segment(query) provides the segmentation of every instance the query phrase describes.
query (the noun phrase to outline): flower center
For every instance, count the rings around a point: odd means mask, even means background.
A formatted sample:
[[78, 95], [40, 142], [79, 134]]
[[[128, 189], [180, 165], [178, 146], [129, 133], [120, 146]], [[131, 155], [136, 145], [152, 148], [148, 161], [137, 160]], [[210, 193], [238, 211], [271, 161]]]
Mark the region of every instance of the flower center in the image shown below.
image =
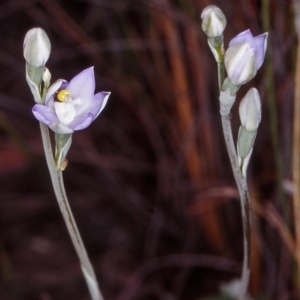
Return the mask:
[[71, 92], [68, 90], [64, 89], [59, 91], [56, 95], [56, 100], [58, 100], [54, 102], [54, 108], [58, 118], [63, 124], [68, 124], [73, 121], [76, 116], [76, 111], [73, 104], [73, 100], [71, 96]]
[[61, 103], [63, 102], [56, 101], [58, 102], [54, 102], [54, 109], [58, 118], [60, 122], [64, 124], [68, 124], [73, 121], [76, 116], [76, 112], [74, 106], [69, 102]]
[[68, 90], [64, 90], [66, 89], [62, 90], [61, 90], [57, 93], [56, 98], [59, 101], [63, 103], [68, 102], [70, 99], [71, 101], [71, 92]]

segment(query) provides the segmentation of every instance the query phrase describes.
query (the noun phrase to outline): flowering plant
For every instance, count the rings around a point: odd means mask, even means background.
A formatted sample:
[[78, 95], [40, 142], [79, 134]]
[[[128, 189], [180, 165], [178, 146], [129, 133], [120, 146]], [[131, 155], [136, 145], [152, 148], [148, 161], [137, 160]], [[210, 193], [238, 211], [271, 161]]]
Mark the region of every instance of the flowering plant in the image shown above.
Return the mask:
[[[84, 70], [74, 77], [70, 82], [60, 79], [50, 86], [51, 74], [45, 65], [50, 55], [51, 49], [51, 43], [45, 31], [40, 28], [34, 28], [27, 33], [24, 40], [23, 51], [24, 57], [26, 61], [26, 79], [33, 96], [36, 103], [33, 108], [33, 113], [36, 119], [40, 121], [40, 126], [44, 150], [54, 191], [63, 217], [67, 227], [74, 246], [80, 261], [81, 268], [87, 284], [92, 300], [104, 300], [102, 296], [95, 273], [82, 240], [69, 204], [68, 198], [65, 190], [62, 173], [65, 169], [68, 163], [66, 157], [71, 145], [73, 132], [88, 127], [104, 108], [108, 100], [110, 92], [101, 92], [94, 95], [95, 87], [95, 80], [93, 67]], [[48, 126], [55, 132], [55, 154], [54, 156]]]
[[78, 130], [81, 130], [89, 126], [93, 120], [97, 117], [104, 108], [108, 100], [110, 93], [108, 92], [101, 92], [94, 95], [95, 87], [95, 81], [93, 67], [90, 67], [77, 75], [68, 83], [67, 81], [60, 79], [50, 86], [45, 97], [45, 105], [39, 104], [34, 105], [33, 109], [33, 113], [36, 119], [50, 127], [55, 132], [59, 134], [68, 134]]
[[[220, 110], [223, 132], [227, 150], [238, 189], [240, 195], [244, 242], [244, 254], [241, 278], [238, 282], [238, 291], [237, 298], [240, 300], [247, 298], [247, 291], [250, 279], [251, 237], [251, 218], [250, 199], [246, 176], [247, 167], [251, 156], [256, 135], [261, 118], [261, 105], [258, 91], [254, 88], [250, 89], [241, 102], [239, 111], [240, 113], [241, 124], [238, 135], [237, 144], [237, 149], [235, 148], [231, 125], [231, 109], [234, 104], [236, 99], [236, 95], [242, 84], [249, 82], [256, 74], [258, 70], [262, 65], [266, 54], [267, 38], [268, 32], [254, 37], [250, 30], [243, 31], [231, 40], [228, 48], [224, 56], [223, 39], [223, 33], [219, 36], [215, 35], [223, 32], [226, 23], [226, 19], [221, 22], [222, 13], [215, 7], [212, 13], [212, 6], [207, 6], [202, 13], [202, 27], [207, 37], [208, 43], [217, 63], [218, 71], [218, 75]], [[227, 78], [225, 78], [225, 67], [227, 74]]]

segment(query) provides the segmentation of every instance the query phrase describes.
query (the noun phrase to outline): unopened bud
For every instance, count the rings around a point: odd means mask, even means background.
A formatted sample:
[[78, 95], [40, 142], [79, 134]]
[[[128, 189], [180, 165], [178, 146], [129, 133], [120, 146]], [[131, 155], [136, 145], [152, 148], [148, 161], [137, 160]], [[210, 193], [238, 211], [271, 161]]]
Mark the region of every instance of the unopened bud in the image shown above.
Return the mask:
[[209, 37], [217, 37], [221, 35], [222, 35], [227, 23], [226, 18], [223, 12], [217, 6], [213, 5], [209, 5], [203, 10], [201, 14], [202, 24], [202, 28], [205, 34]]
[[42, 79], [44, 83], [45, 88], [46, 88], [47, 90], [50, 85], [51, 78], [51, 74], [48, 68], [45, 68], [45, 70], [43, 74]]
[[261, 120], [261, 106], [260, 97], [258, 92], [256, 88], [251, 88], [240, 102], [239, 111], [241, 122], [242, 127], [247, 131], [253, 131], [257, 130], [258, 127]]
[[39, 28], [34, 28], [27, 32], [27, 33], [25, 37], [23, 47], [24, 52], [23, 50], [24, 57], [28, 64], [32, 66], [37, 68], [40, 67], [45, 66], [46, 63], [49, 57], [51, 49], [51, 46], [50, 41], [46, 33], [43, 29]]

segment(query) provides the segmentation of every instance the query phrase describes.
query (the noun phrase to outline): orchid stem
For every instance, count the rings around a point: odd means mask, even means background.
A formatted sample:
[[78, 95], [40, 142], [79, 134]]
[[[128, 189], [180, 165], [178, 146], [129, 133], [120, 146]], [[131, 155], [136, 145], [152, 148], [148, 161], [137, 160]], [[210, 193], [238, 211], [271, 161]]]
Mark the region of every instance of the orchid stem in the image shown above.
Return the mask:
[[46, 159], [50, 174], [55, 194], [63, 217], [65, 222], [72, 241], [80, 261], [82, 271], [84, 275], [92, 300], [104, 300], [100, 290], [96, 277], [94, 270], [90, 261], [78, 229], [69, 204], [64, 185], [62, 171], [55, 166], [49, 132], [48, 127], [44, 124], [40, 122], [40, 126], [42, 138]]
[[[238, 300], [244, 300], [246, 295], [249, 283], [250, 277], [250, 270], [251, 248], [252, 247], [251, 242], [251, 219], [250, 200], [246, 177], [243, 176], [241, 170], [233, 139], [231, 123], [231, 117], [230, 113], [223, 115], [221, 113], [222, 128], [226, 146], [229, 157], [235, 180], [237, 185], [241, 203], [241, 210], [243, 234], [243, 263], [241, 280]], [[218, 64], [218, 72], [219, 86], [220, 91], [224, 80], [224, 61], [222, 56]]]
[[241, 204], [241, 212], [243, 228], [243, 265], [242, 270], [241, 283], [239, 293], [239, 300], [244, 300], [246, 295], [249, 283], [250, 277], [250, 270], [251, 248], [251, 221], [250, 200], [249, 193], [246, 180], [242, 175], [239, 165], [236, 152], [234, 145], [230, 120], [230, 114], [226, 115], [221, 115], [223, 132], [227, 149], [235, 180], [238, 188]]
[[225, 74], [224, 57], [224, 49], [222, 44], [217, 50], [219, 56], [217, 62], [218, 78], [218, 82], [219, 90], [221, 90], [223, 83], [225, 79]]
[[224, 68], [224, 64], [223, 59], [221, 62], [217, 62], [218, 68], [218, 80], [219, 90], [221, 90], [223, 82], [224, 82], [225, 77], [224, 70], [225, 72]]

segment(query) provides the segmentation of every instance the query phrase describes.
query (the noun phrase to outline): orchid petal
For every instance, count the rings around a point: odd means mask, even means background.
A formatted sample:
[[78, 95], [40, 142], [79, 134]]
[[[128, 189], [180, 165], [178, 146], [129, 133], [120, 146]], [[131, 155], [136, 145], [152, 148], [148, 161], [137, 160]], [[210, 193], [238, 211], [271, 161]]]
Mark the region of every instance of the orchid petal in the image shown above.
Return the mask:
[[105, 107], [107, 102], [110, 95], [110, 92], [101, 92], [95, 95], [92, 102], [88, 109], [89, 112], [94, 116], [93, 119], [95, 119]]
[[238, 34], [238, 35], [231, 39], [231, 41], [229, 43], [229, 47], [233, 45], [240, 44], [248, 42], [249, 44], [252, 41], [253, 37], [253, 36], [250, 30], [248, 29]]
[[265, 57], [266, 52], [267, 42], [268, 33], [265, 33], [255, 37], [254, 42], [255, 40], [256, 58], [257, 66], [258, 70], [262, 65]]
[[236, 85], [240, 85], [245, 83], [252, 79], [255, 75], [257, 71], [255, 58], [255, 54], [253, 50], [248, 43], [246, 43], [241, 45], [237, 44], [232, 46], [227, 49], [225, 56], [225, 64], [228, 76], [231, 82]]
[[73, 99], [78, 98], [84, 99], [86, 101], [92, 101], [94, 95], [95, 87], [95, 81], [93, 67], [89, 67], [91, 68], [86, 69], [80, 73], [72, 79], [67, 87], [67, 89], [71, 92]]
[[43, 105], [37, 104], [33, 107], [32, 111], [36, 119], [43, 123], [47, 125], [51, 125], [50, 124], [58, 121], [58, 118], [55, 112], [52, 108]]
[[71, 128], [75, 131], [84, 129], [90, 125], [94, 119], [94, 116], [90, 113], [86, 113], [88, 114], [81, 115], [81, 116], [76, 118], [73, 122], [68, 125]]

